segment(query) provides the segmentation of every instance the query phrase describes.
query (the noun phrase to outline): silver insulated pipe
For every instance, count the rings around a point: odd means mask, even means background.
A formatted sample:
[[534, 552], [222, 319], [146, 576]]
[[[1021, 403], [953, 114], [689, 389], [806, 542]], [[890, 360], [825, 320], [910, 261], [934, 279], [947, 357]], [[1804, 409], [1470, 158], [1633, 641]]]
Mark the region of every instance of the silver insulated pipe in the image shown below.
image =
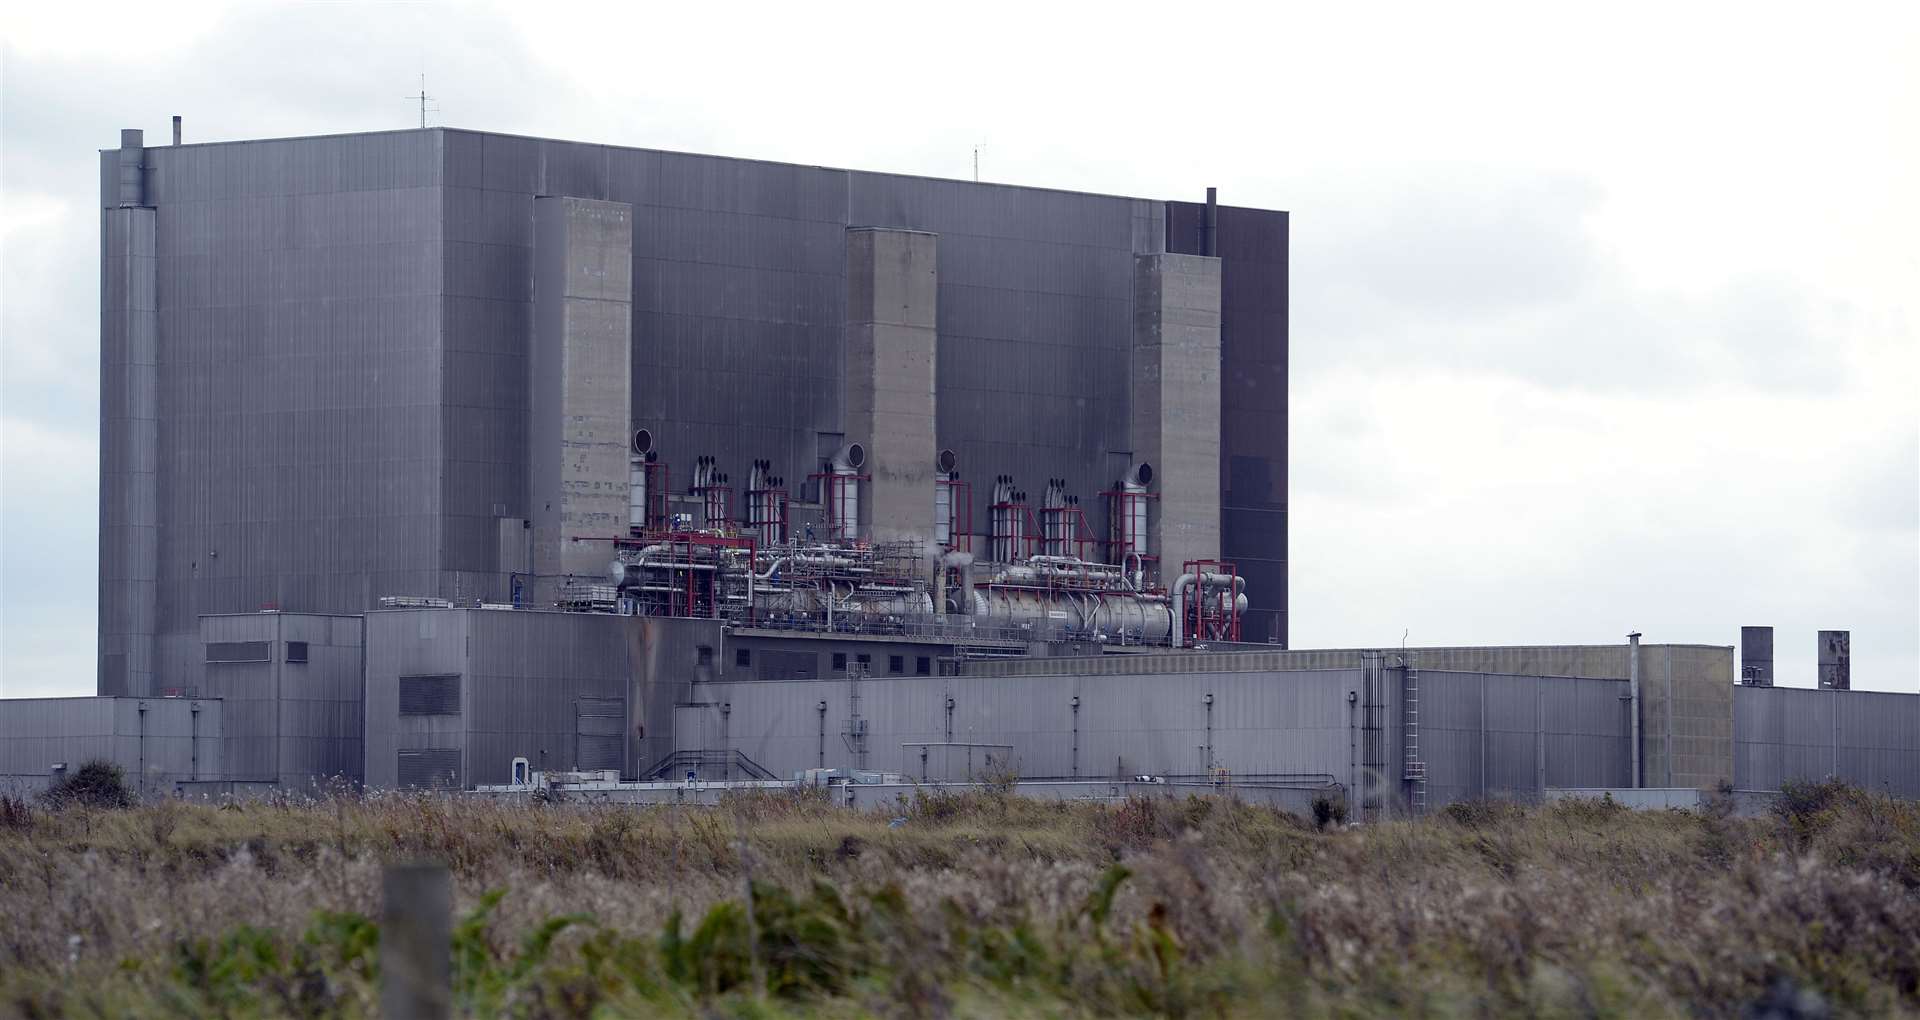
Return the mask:
[[827, 495], [831, 522], [838, 536], [849, 540], [858, 537], [859, 519], [859, 496], [858, 475], [866, 463], [866, 452], [862, 444], [856, 442], [843, 445], [829, 461], [830, 486]]

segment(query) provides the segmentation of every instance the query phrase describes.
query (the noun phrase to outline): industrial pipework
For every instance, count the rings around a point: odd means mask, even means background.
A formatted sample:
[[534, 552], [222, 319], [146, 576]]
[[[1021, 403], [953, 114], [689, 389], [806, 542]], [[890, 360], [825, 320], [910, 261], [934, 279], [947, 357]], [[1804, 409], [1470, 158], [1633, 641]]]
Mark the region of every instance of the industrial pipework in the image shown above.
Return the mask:
[[1109, 500], [1110, 522], [1109, 560], [1130, 570], [1135, 588], [1145, 588], [1150, 578], [1150, 568], [1157, 567], [1157, 557], [1149, 547], [1148, 502], [1156, 496], [1147, 490], [1154, 477], [1154, 470], [1149, 463], [1141, 462], [1132, 466], [1123, 477], [1115, 482], [1113, 488], [1104, 494]]

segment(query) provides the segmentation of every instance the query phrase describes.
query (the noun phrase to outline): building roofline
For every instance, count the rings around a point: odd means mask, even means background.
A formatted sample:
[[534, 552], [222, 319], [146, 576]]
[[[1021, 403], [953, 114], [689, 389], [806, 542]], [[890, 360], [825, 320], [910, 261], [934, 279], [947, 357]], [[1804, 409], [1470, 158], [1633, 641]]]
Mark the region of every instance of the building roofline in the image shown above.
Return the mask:
[[[588, 141], [441, 125], [432, 127], [221, 140], [145, 145], [148, 149], [192, 148], [303, 141], [312, 141], [433, 132], [498, 137], [667, 155], [712, 158], [771, 166], [879, 176], [1007, 189], [1129, 201], [1197, 203], [1184, 199], [1168, 199], [993, 181], [978, 181], [943, 176], [801, 163], [754, 157]], [[1219, 208], [1286, 214], [1287, 210], [1248, 206], [1219, 205]], [[120, 151], [115, 147], [96, 150], [102, 155]]]

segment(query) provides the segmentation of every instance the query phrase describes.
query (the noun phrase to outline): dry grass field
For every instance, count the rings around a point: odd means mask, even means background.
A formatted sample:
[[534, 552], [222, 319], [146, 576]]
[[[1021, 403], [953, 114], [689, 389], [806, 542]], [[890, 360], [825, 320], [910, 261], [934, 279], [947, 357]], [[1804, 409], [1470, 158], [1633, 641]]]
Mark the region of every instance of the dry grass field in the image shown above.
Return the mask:
[[1773, 815], [1743, 820], [1723, 811], [1634, 813], [1603, 803], [1457, 805], [1423, 820], [1324, 830], [1285, 814], [1223, 800], [1138, 800], [1114, 806], [1031, 802], [1014, 796], [928, 794], [889, 813], [856, 813], [808, 796], [742, 796], [717, 809], [583, 807], [392, 795], [214, 807], [173, 802], [126, 807], [0, 802], [0, 1014], [30, 1017], [221, 1016], [376, 1016], [381, 867], [428, 857], [449, 865], [455, 886], [454, 993], [464, 1015], [541, 1017], [1616, 1016], [1920, 1016], [1920, 808], [1833, 785], [1793, 789]]

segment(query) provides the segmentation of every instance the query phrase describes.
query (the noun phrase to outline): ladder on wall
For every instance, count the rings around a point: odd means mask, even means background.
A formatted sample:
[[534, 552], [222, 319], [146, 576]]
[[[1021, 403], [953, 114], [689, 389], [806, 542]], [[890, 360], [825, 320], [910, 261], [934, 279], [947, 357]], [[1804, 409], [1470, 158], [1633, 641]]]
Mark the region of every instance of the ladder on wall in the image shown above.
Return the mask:
[[1403, 662], [1404, 673], [1403, 688], [1403, 725], [1405, 737], [1405, 748], [1403, 762], [1403, 779], [1409, 786], [1409, 803], [1412, 813], [1417, 816], [1426, 814], [1426, 775], [1425, 762], [1420, 758], [1418, 720], [1419, 716], [1418, 673], [1410, 662]]

